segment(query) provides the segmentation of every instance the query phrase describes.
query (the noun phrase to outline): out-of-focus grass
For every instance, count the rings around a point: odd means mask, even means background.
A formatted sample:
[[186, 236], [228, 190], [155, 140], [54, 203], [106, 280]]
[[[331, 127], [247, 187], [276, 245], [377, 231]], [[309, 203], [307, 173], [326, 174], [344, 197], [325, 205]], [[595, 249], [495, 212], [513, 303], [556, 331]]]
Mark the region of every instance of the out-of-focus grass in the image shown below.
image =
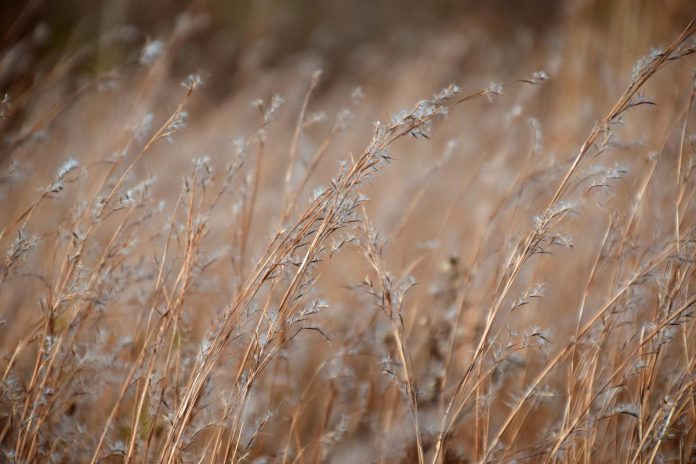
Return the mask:
[[51, 24], [45, 4], [22, 21], [16, 3], [1, 62], [2, 108], [0, 244], [5, 251], [0, 269], [0, 446], [9, 462], [512, 462], [641, 462], [694, 460], [694, 211], [693, 32], [688, 1], [639, 6], [625, 2], [537, 2], [524, 8], [497, 2], [488, 7], [465, 4], [376, 4], [251, 2], [194, 4], [181, 12], [174, 4], [78, 3]]

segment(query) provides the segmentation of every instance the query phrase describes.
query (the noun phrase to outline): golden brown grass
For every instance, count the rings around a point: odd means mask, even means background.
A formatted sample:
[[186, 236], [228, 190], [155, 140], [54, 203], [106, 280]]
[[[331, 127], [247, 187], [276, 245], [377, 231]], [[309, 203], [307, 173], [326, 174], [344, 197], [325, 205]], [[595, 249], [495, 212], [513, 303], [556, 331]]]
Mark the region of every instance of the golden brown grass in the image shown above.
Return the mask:
[[[170, 82], [171, 50], [186, 40], [184, 29], [173, 34], [160, 54], [102, 75], [70, 92], [53, 88], [65, 77], [62, 66], [2, 113], [25, 110], [27, 122], [4, 143], [0, 243], [6, 251], [0, 269], [0, 374], [0, 459], [10, 462], [548, 462], [693, 462], [696, 437], [696, 328], [693, 317], [696, 253], [694, 79], [695, 26], [693, 20], [662, 49], [653, 51], [634, 68], [619, 91], [613, 74], [607, 88], [588, 95], [581, 113], [582, 82], [567, 77], [571, 64], [521, 77], [470, 92], [453, 85], [391, 117], [376, 108], [406, 91], [382, 96], [378, 87], [355, 93], [345, 81], [320, 94], [321, 75], [301, 66], [243, 89], [218, 106], [201, 96], [197, 75], [177, 87]], [[421, 83], [442, 80], [424, 70]], [[313, 113], [322, 105], [334, 118]], [[248, 105], [252, 92], [267, 96]], [[368, 126], [376, 112], [383, 122]], [[473, 74], [462, 86], [482, 80]], [[305, 81], [285, 79], [300, 73]]]

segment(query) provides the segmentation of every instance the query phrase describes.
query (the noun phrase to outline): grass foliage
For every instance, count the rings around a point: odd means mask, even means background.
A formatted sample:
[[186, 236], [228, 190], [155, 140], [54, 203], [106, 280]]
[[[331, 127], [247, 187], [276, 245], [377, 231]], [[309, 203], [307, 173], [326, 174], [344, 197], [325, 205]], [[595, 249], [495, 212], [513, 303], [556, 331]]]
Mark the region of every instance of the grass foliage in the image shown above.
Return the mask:
[[[564, 77], [541, 71], [473, 92], [451, 85], [405, 110], [387, 114], [371, 105], [375, 91], [325, 92], [321, 73], [298, 73], [292, 82], [255, 87], [265, 98], [253, 100], [243, 93], [222, 104], [205, 98], [205, 77], [193, 75], [175, 87], [166, 73], [173, 65], [169, 51], [186, 41], [184, 26], [167, 41], [148, 41], [137, 58], [66, 91], [54, 92], [65, 76], [60, 65], [27, 93], [4, 98], [0, 230], [0, 449], [3, 462], [309, 463], [326, 462], [628, 462], [694, 462], [696, 435], [696, 208], [696, 145], [693, 67], [694, 22], [662, 49], [651, 51], [623, 80], [612, 77], [589, 109], [596, 122], [553, 103], [545, 89]], [[25, 123], [8, 125], [21, 110]], [[462, 88], [482, 79], [473, 72]], [[369, 126], [375, 112], [383, 119]]]

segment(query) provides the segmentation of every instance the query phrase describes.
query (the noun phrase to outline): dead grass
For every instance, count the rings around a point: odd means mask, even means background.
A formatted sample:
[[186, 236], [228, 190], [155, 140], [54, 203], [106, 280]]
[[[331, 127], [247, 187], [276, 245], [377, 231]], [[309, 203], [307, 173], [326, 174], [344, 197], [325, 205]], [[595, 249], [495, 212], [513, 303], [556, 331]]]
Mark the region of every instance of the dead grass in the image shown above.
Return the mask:
[[[71, 90], [61, 90], [67, 58], [27, 93], [3, 103], [4, 119], [21, 110], [25, 122], [6, 134], [2, 155], [0, 243], [5, 251], [0, 269], [0, 446], [7, 462], [547, 462], [693, 462], [696, 435], [695, 228], [694, 191], [694, 25], [693, 21], [661, 48], [652, 51], [626, 76], [626, 58], [605, 47], [616, 69], [587, 74], [587, 81], [607, 83], [595, 92], [569, 74], [584, 61], [549, 39], [558, 60], [550, 69], [488, 85], [475, 73], [425, 99], [404, 111], [387, 111], [396, 100], [441, 82], [453, 55], [444, 52], [425, 65], [408, 56], [383, 73], [406, 76], [385, 86], [378, 75], [359, 92], [345, 79], [325, 90], [311, 60], [274, 71], [219, 103], [202, 94], [197, 74], [178, 86], [171, 83], [172, 51], [186, 40], [185, 28], [147, 51], [140, 63], [121, 66]], [[564, 47], [607, 38], [580, 32], [571, 14]], [[429, 43], [452, 43], [447, 30]], [[524, 65], [540, 57], [528, 49]]]

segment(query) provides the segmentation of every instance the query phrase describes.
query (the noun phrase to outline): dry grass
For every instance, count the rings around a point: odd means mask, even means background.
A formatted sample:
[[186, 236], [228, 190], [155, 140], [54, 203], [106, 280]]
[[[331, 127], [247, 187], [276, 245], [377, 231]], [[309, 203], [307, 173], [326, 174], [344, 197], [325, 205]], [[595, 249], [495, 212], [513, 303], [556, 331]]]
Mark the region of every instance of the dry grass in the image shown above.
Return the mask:
[[[22, 111], [22, 124], [3, 125], [0, 244], [5, 251], [0, 266], [0, 449], [3, 462], [432, 462], [693, 462], [696, 458], [696, 326], [694, 320], [696, 256], [694, 62], [696, 27], [693, 21], [680, 32], [669, 26], [670, 42], [646, 55], [626, 77], [626, 57], [610, 56], [614, 73], [589, 73], [586, 80], [570, 77], [577, 64], [573, 56], [547, 70], [467, 92], [452, 84], [400, 113], [381, 109], [444, 80], [450, 53], [433, 56], [427, 65], [406, 57], [390, 71], [407, 82], [366, 82], [364, 93], [340, 78], [326, 89], [311, 60], [279, 69], [216, 103], [206, 95], [196, 74], [177, 87], [170, 77], [174, 50], [188, 39], [182, 26], [164, 43], [148, 44], [142, 57], [70, 89], [69, 56], [25, 93], [2, 102], [3, 121]], [[570, 17], [565, 47], [594, 39], [611, 56], [604, 37], [578, 31]], [[447, 31], [428, 42], [444, 46], [455, 38]], [[473, 72], [460, 85], [465, 89], [484, 79]], [[563, 56], [570, 53], [549, 38], [548, 47]], [[522, 67], [540, 59], [528, 49]]]

